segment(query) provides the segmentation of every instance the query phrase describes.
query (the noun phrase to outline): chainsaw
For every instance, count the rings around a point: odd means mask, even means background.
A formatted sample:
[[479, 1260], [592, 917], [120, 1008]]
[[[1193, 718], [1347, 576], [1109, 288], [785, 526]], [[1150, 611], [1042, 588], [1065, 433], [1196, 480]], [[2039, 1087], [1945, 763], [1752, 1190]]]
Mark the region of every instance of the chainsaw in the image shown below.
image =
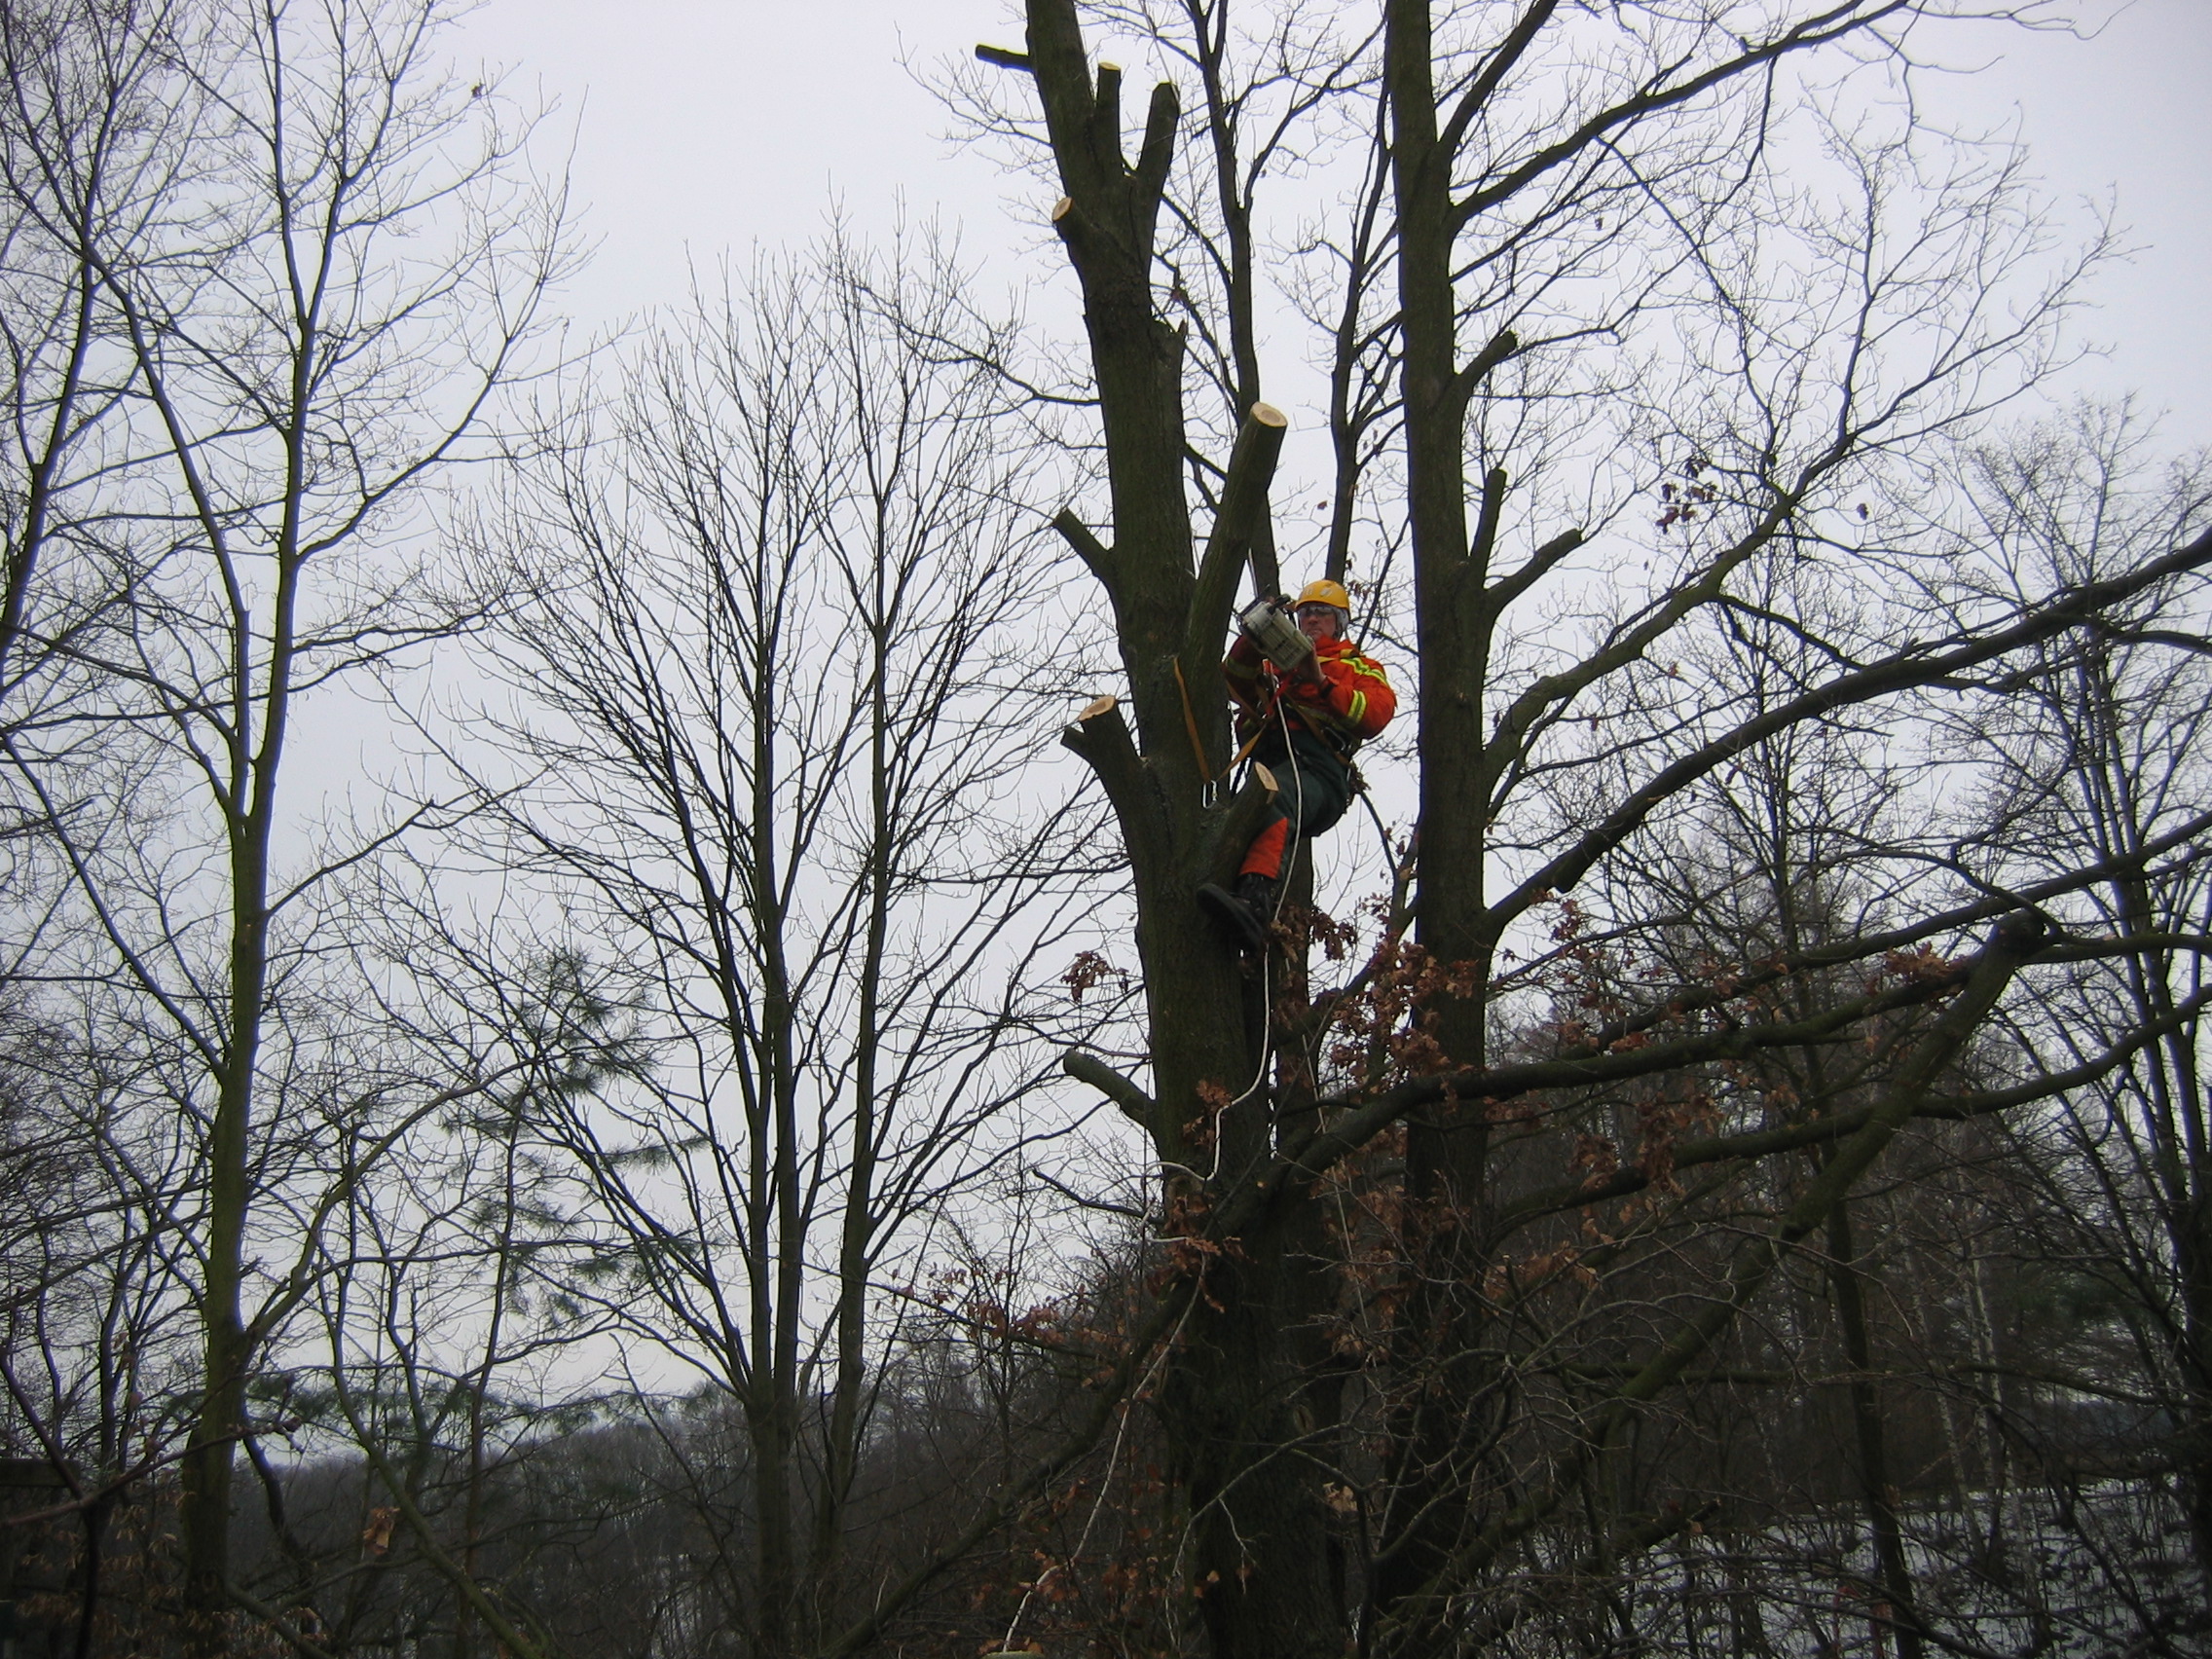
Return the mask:
[[1315, 652], [1312, 641], [1298, 627], [1287, 608], [1272, 599], [1259, 599], [1238, 614], [1238, 628], [1285, 677], [1310, 679], [1314, 676]]

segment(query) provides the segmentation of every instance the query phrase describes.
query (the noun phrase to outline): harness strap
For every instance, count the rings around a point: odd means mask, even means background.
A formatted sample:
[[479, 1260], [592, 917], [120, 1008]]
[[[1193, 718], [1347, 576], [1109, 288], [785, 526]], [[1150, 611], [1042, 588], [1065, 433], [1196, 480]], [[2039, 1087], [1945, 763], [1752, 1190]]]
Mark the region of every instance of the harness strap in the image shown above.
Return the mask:
[[1264, 719], [1257, 723], [1254, 731], [1237, 752], [1231, 761], [1228, 769], [1232, 772], [1249, 757], [1269, 729]]
[[[1193, 706], [1179, 656], [1170, 658], [1181, 700], [1182, 710], [1201, 783], [1211, 785], [1213, 778], [1196, 719]], [[1236, 763], [1242, 760], [1243, 755], [1239, 754], [1235, 760], [1231, 762], [1229, 770], [1234, 770]]]

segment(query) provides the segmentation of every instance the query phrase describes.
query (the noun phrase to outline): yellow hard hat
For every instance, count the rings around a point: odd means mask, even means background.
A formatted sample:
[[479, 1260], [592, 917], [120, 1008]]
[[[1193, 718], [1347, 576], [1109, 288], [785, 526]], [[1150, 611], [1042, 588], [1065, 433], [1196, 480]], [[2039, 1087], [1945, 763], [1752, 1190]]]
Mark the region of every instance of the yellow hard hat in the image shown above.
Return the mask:
[[1296, 605], [1322, 604], [1330, 606], [1348, 615], [1351, 606], [1350, 596], [1346, 588], [1338, 582], [1323, 578], [1309, 583], [1297, 596]]

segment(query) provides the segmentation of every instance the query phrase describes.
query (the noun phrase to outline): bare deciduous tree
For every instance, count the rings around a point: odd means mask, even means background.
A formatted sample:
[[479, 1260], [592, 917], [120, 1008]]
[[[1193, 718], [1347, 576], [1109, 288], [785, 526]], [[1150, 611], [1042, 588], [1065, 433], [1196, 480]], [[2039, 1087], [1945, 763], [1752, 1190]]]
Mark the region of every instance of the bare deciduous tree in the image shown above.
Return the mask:
[[[1974, 855], [1986, 881], [2027, 885], [2076, 863], [2100, 871], [2065, 913], [2086, 936], [2141, 945], [2096, 951], [2072, 982], [2017, 1015], [2021, 1042], [2062, 1070], [2138, 1031], [2156, 1034], [2118, 1067], [2020, 1129], [2060, 1228], [2043, 1246], [2106, 1289], [2108, 1312], [2127, 1335], [2126, 1350], [2083, 1367], [2082, 1387], [2157, 1401], [2165, 1457], [2184, 1492], [2198, 1570], [2212, 1572], [2212, 1131], [2201, 1060], [2207, 892], [2197, 843], [2174, 838], [2202, 812], [2212, 697], [2201, 594], [2169, 587], [2119, 611], [1982, 719], [1967, 740], [1991, 758], [1992, 828]], [[2004, 574], [2020, 586], [2080, 585], [2127, 567], [2202, 520], [2212, 498], [2201, 454], [2158, 469], [2140, 421], [2127, 409], [2089, 409], [1976, 455], [1964, 482], [1977, 532], [2005, 554]]]
[[[361, 851], [334, 840], [290, 840], [288, 751], [308, 706], [455, 624], [418, 575], [424, 487], [452, 465], [498, 449], [487, 421], [500, 388], [525, 370], [541, 296], [566, 260], [558, 203], [530, 177], [517, 148], [529, 129], [500, 98], [442, 78], [434, 54], [442, 8], [409, 3], [315, 12], [215, 4], [10, 8], [23, 45], [12, 89], [10, 245], [36, 249], [53, 301], [23, 314], [18, 402], [44, 418], [44, 447], [28, 451], [32, 515], [11, 526], [10, 626], [67, 656], [101, 698], [10, 738], [11, 772], [63, 875], [75, 929], [53, 936], [36, 973], [98, 986], [105, 1028], [145, 1055], [106, 1124], [142, 1206], [167, 1231], [175, 1293], [189, 1298], [203, 1334], [183, 1463], [184, 1602], [203, 1652], [224, 1648], [233, 1468], [254, 1370], [311, 1282], [313, 1247], [292, 1229], [322, 1212], [296, 1185], [326, 1186], [304, 1123], [344, 1096], [346, 1034], [315, 1015], [313, 944], [286, 925], [325, 877]], [[122, 615], [97, 636], [69, 631], [67, 609], [30, 605], [34, 578], [67, 591], [53, 551], [65, 521], [92, 580], [126, 569], [130, 586], [86, 596]], [[98, 772], [65, 775], [54, 760], [98, 744]], [[278, 1190], [302, 1206], [260, 1231]]]
[[807, 260], [766, 265], [628, 350], [603, 430], [581, 415], [490, 544], [481, 578], [504, 615], [475, 659], [518, 694], [514, 712], [479, 716], [526, 773], [487, 790], [476, 830], [486, 868], [541, 884], [649, 1043], [652, 1067], [626, 1088], [534, 1114], [530, 1129], [561, 1159], [580, 1238], [540, 1262], [617, 1322], [646, 1389], [692, 1377], [735, 1409], [744, 1459], [734, 1468], [691, 1464], [712, 1444], [668, 1434], [715, 1546], [699, 1587], [747, 1652], [813, 1651], [860, 1592], [843, 1557], [884, 1356], [904, 1320], [899, 1296], [934, 1228], [953, 1226], [978, 1179], [1035, 1156], [1023, 1103], [1049, 1055], [1036, 1039], [1072, 1008], [1056, 976], [1088, 937], [1082, 808], [1026, 805], [1016, 788], [1040, 731], [1035, 640], [1056, 628], [1051, 573], [1017, 504], [1027, 455], [993, 368], [1006, 343], [971, 312], [960, 270], [935, 248], [873, 259], [839, 239]]

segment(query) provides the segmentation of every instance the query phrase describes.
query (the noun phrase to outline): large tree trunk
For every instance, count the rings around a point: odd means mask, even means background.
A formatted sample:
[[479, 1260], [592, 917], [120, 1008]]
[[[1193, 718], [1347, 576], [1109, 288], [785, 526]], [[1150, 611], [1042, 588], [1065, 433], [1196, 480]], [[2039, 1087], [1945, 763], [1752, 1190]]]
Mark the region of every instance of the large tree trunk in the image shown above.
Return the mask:
[[1162, 1417], [1174, 1473], [1190, 1503], [1194, 1585], [1214, 1653], [1224, 1659], [1342, 1656], [1348, 1632], [1342, 1559], [1316, 1470], [1332, 1457], [1337, 1368], [1315, 1346], [1316, 1318], [1330, 1295], [1333, 1278], [1313, 1247], [1291, 1236], [1306, 1206], [1289, 1218], [1273, 1218], [1241, 1238], [1245, 1260], [1217, 1262], [1205, 1283], [1220, 1308], [1201, 1303], [1163, 1388]]
[[1204, 1292], [1168, 1364], [1160, 1398], [1164, 1436], [1191, 1501], [1195, 1539], [1189, 1565], [1217, 1654], [1254, 1656], [1339, 1655], [1344, 1644], [1315, 1464], [1293, 1450], [1312, 1427], [1310, 1320], [1317, 1273], [1275, 1225], [1253, 1227], [1222, 1256], [1187, 1255], [1175, 1240], [1203, 1227], [1213, 1196], [1260, 1164], [1272, 1149], [1271, 1114], [1265, 1088], [1230, 1106], [1255, 1080], [1240, 962], [1197, 904], [1198, 885], [1228, 876], [1262, 816], [1254, 792], [1227, 805], [1201, 806], [1201, 784], [1228, 759], [1228, 729], [1217, 666], [1235, 589], [1279, 440], [1279, 418], [1224, 488], [1222, 518], [1199, 565], [1185, 498], [1181, 341], [1154, 308], [1151, 248], [1177, 121], [1172, 89], [1156, 89], [1138, 162], [1125, 165], [1121, 148], [1120, 71], [1103, 65], [1092, 80], [1071, 0], [1030, 0], [1028, 49], [1066, 193], [1053, 217], [1081, 284], [1110, 465], [1114, 543], [1107, 547], [1063, 516], [1061, 529], [1108, 592], [1135, 711], [1133, 735], [1114, 709], [1086, 719], [1069, 738], [1106, 785], [1131, 865], [1151, 1044], [1152, 1091], [1143, 1125], [1169, 1174], [1164, 1244], [1171, 1270], [1204, 1273]]
[[[1489, 632], [1482, 600], [1503, 474], [1489, 479], [1482, 537], [1471, 543], [1467, 518], [1465, 416], [1483, 363], [1461, 368], [1453, 276], [1452, 153], [1439, 143], [1428, 0], [1391, 0], [1386, 12], [1384, 70], [1391, 126], [1391, 177], [1396, 201], [1408, 521], [1414, 557], [1420, 765], [1418, 938], [1437, 962], [1473, 964], [1471, 993], [1441, 998], [1431, 1010], [1435, 1039], [1454, 1067], [1482, 1067], [1487, 1055], [1487, 983], [1492, 950], [1484, 878], [1489, 813], [1483, 790]], [[1410, 1300], [1396, 1368], [1391, 1519], [1379, 1547], [1372, 1596], [1379, 1610], [1398, 1612], [1418, 1644], [1442, 1639], [1439, 1605], [1425, 1594], [1468, 1533], [1481, 1502], [1479, 1478], [1468, 1457], [1493, 1425], [1473, 1403], [1497, 1399], [1496, 1378], [1484, 1369], [1481, 1284], [1489, 1134], [1482, 1105], [1449, 1102], [1408, 1122], [1405, 1184]]]

